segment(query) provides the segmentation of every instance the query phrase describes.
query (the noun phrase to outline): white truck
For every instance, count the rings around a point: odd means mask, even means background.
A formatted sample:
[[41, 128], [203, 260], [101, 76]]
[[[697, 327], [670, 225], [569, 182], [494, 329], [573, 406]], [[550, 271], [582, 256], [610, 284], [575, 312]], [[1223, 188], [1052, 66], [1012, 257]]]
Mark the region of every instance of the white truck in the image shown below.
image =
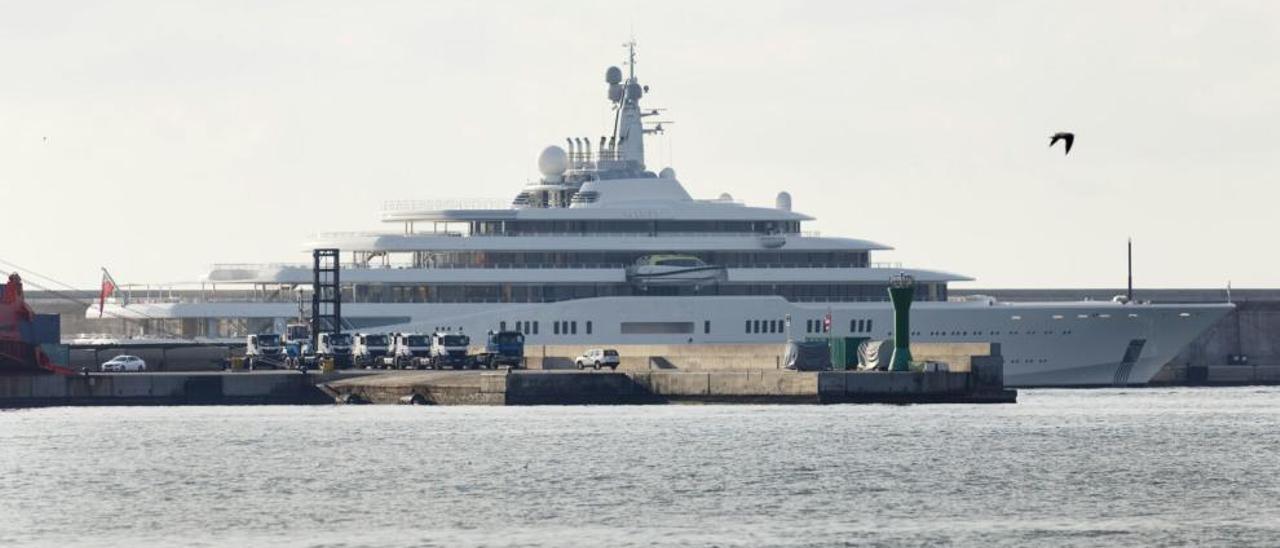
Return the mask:
[[470, 342], [469, 337], [461, 333], [443, 332], [435, 332], [431, 338], [430, 363], [435, 368], [451, 367], [457, 369], [472, 367], [474, 363], [468, 354]]
[[333, 358], [335, 367], [342, 368], [351, 367], [353, 363], [352, 348], [353, 338], [351, 334], [345, 333], [320, 333], [314, 355], [318, 358]]
[[393, 364], [396, 369], [414, 368], [415, 369], [431, 367], [431, 358], [432, 337], [428, 335], [419, 333], [396, 333], [392, 336], [392, 346]]
[[354, 336], [352, 350], [353, 362], [356, 367], [370, 367], [388, 368], [394, 366], [394, 356], [392, 352], [393, 343], [391, 334], [371, 334], [359, 333]]
[[245, 356], [246, 360], [246, 366], [251, 369], [266, 367], [273, 368], [285, 368], [287, 359], [285, 348], [281, 335], [270, 333], [268, 334], [252, 334], [247, 336]]

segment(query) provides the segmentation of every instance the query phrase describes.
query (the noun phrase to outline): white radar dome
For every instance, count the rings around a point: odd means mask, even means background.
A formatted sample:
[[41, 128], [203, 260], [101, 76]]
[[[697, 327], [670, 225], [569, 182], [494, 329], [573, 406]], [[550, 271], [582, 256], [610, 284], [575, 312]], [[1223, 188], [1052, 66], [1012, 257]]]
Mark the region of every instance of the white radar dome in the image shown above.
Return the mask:
[[568, 156], [565, 150], [558, 146], [553, 145], [545, 148], [538, 157], [538, 167], [540, 172], [547, 177], [557, 177], [563, 175], [569, 166], [569, 161]]
[[676, 179], [676, 173], [674, 169], [670, 167], [666, 167], [659, 171], [659, 177], [665, 179]]
[[791, 195], [787, 192], [783, 191], [778, 193], [775, 202], [776, 209], [787, 211], [792, 211], [792, 200]]

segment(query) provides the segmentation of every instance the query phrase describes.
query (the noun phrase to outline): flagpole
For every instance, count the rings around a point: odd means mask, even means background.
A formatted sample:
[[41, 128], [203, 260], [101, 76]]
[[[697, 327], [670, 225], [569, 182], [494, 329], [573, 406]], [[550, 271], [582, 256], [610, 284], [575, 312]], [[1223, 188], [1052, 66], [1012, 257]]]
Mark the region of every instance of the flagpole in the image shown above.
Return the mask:
[[832, 310], [830, 306], [828, 306], [824, 320], [824, 326], [827, 332], [828, 338], [828, 352], [829, 362], [831, 362], [832, 369], [834, 369], [834, 360], [832, 360], [833, 348], [833, 338], [834, 324], [832, 314]]

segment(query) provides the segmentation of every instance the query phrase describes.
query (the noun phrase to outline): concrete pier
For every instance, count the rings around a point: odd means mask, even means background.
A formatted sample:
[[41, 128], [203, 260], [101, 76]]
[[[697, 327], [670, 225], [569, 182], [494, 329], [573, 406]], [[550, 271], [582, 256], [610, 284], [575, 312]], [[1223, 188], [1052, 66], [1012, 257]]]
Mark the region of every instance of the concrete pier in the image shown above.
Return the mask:
[[352, 398], [373, 403], [392, 404], [409, 401], [441, 405], [575, 405], [681, 403], [1014, 403], [1017, 391], [982, 382], [977, 374], [945, 372], [744, 371], [621, 371], [400, 372], [344, 379], [323, 383], [320, 388], [336, 398]]
[[[443, 405], [584, 405], [678, 403], [1008, 403], [1016, 401], [1016, 392], [1003, 387], [1003, 361], [997, 344], [981, 343], [922, 344], [911, 350], [925, 360], [913, 371], [798, 371], [779, 369], [773, 352], [778, 345], [708, 349], [689, 345], [644, 349], [663, 352], [662, 368], [654, 368], [654, 354], [634, 353], [644, 359], [626, 361], [617, 371], [568, 369], [429, 371], [344, 370], [326, 374], [280, 371], [89, 373], [69, 377], [34, 375], [0, 377], [0, 408], [66, 405], [208, 405], [357, 403], [423, 403]], [[725, 362], [722, 354], [739, 358], [736, 368], [710, 369]], [[539, 366], [553, 365], [559, 357], [551, 353], [532, 362]]]
[[280, 405], [331, 404], [333, 399], [317, 388], [317, 384], [335, 377], [292, 371], [271, 371], [273, 372], [97, 373], [67, 377], [52, 375], [22, 375], [0, 376], [0, 408], [96, 405], [238, 405], [269, 404]]

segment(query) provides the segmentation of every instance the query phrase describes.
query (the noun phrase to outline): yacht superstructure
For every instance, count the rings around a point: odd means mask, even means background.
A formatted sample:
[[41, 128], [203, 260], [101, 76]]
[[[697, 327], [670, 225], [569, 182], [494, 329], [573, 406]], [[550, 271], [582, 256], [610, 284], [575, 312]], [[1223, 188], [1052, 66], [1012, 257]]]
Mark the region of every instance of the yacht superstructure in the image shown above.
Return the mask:
[[[537, 159], [541, 177], [520, 190], [509, 207], [451, 208], [422, 203], [395, 203], [384, 209], [381, 220], [397, 228], [385, 232], [322, 234], [304, 248], [338, 248], [344, 253], [343, 311], [351, 329], [415, 332], [513, 330], [525, 333], [529, 344], [637, 344], [782, 342], [789, 336], [882, 339], [892, 336], [892, 312], [886, 292], [891, 275], [906, 273], [917, 281], [913, 336], [916, 341], [994, 341], [1002, 345], [1007, 383], [1015, 386], [1144, 384], [1187, 343], [1229, 310], [1231, 305], [1162, 305], [1124, 302], [1007, 303], [984, 297], [950, 298], [947, 284], [969, 278], [947, 272], [876, 264], [870, 254], [891, 248], [868, 240], [805, 234], [801, 226], [813, 218], [791, 210], [791, 195], [780, 192], [773, 207], [750, 207], [725, 196], [708, 200], [692, 199], [669, 166], [655, 172], [645, 162], [644, 135], [662, 130], [640, 105], [648, 89], [635, 75], [635, 51], [631, 44], [627, 73], [614, 66], [606, 71], [607, 96], [615, 111], [611, 134], [599, 138], [569, 137], [563, 146], [548, 146]], [[223, 336], [282, 330], [313, 280], [310, 265], [219, 265], [205, 277], [225, 293], [185, 298], [135, 298], [128, 304], [107, 302], [113, 315], [178, 321], [189, 334]], [[227, 287], [239, 288], [232, 299], [225, 298]]]

